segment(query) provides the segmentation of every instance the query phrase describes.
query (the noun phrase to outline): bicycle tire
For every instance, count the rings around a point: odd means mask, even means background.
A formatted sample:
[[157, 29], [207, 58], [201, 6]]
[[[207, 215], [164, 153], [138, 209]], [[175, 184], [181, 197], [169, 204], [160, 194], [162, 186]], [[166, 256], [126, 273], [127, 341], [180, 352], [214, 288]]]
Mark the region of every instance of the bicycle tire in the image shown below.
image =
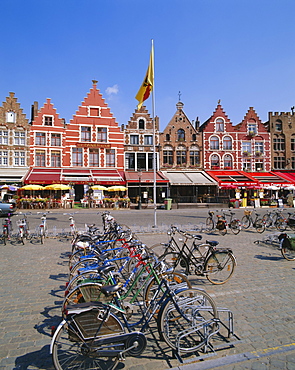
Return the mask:
[[89, 267], [89, 269], [93, 269], [93, 266], [99, 265], [99, 261], [98, 258], [94, 257], [90, 257], [82, 260], [75, 264], [70, 271], [69, 277], [71, 280], [74, 276], [78, 275], [78, 272], [80, 269]]
[[24, 245], [24, 232], [23, 228], [20, 228], [19, 231], [19, 238], [20, 242]]
[[253, 225], [258, 233], [262, 233], [264, 232], [266, 227], [265, 228], [265, 224], [262, 219], [263, 218], [258, 218], [254, 223], [254, 225]]
[[93, 253], [88, 249], [84, 248], [80, 250], [78, 250], [69, 257], [69, 268], [70, 270], [80, 261], [82, 256], [85, 256]]
[[[96, 336], [86, 340], [82, 339], [82, 338], [76, 323], [73, 321], [68, 321], [59, 327], [52, 346], [52, 358], [56, 370], [65, 370], [86, 369], [92, 370], [96, 369], [105, 370], [110, 370], [115, 368], [119, 361], [118, 356], [107, 356], [105, 350], [105, 357], [96, 356], [95, 354], [100, 350], [106, 349], [110, 350], [119, 348], [123, 350], [124, 346], [117, 347], [111, 344], [99, 347], [97, 344]], [[109, 315], [108, 320], [104, 322], [100, 330], [105, 335], [114, 335], [123, 334], [125, 331], [122, 325], [116, 316], [110, 312]], [[97, 310], [92, 310], [75, 316], [76, 320], [88, 318], [92, 321], [92, 331], [96, 332], [95, 326], [99, 326], [101, 324], [97, 319]]]
[[183, 258], [179, 252], [168, 252], [159, 257], [159, 261], [164, 261], [167, 266], [167, 270], [174, 272], [183, 273], [181, 274], [189, 275], [189, 265], [186, 259], [184, 257]]
[[66, 287], [65, 296], [75, 288], [80, 285], [87, 283], [101, 283], [106, 280], [96, 271], [94, 270], [90, 270], [86, 272], [75, 276], [69, 281], [67, 286]]
[[291, 245], [289, 240], [284, 240], [283, 244], [282, 242], [281, 245], [281, 253], [284, 258], [289, 261], [294, 261], [295, 259], [295, 249], [293, 249]]
[[234, 271], [236, 264], [235, 258], [231, 252], [224, 251], [217, 251], [210, 255], [205, 263], [205, 276], [212, 284], [219, 285], [223, 284], [228, 281], [231, 277]]
[[281, 218], [278, 218], [275, 224], [275, 225], [277, 229], [277, 230], [281, 231], [285, 231], [287, 227], [287, 223], [285, 219]]
[[266, 214], [262, 217], [263, 222], [264, 221], [266, 228], [270, 228], [272, 225], [272, 219], [270, 215]]
[[[213, 334], [216, 330], [217, 326], [218, 314], [216, 305], [211, 297], [205, 291], [195, 288], [185, 289], [176, 293], [174, 297], [181, 311], [181, 314], [175, 306], [172, 299], [168, 299], [165, 301], [159, 314], [158, 325], [158, 330], [161, 337], [171, 348], [180, 352], [190, 353], [200, 349], [205, 346], [208, 342], [209, 335]], [[188, 332], [182, 340], [181, 334], [184, 335], [187, 330]]]
[[209, 216], [206, 220], [206, 229], [210, 231], [214, 230], [214, 222], [212, 218], [210, 217]]
[[218, 229], [219, 234], [223, 236], [227, 234], [227, 227], [225, 223], [224, 228], [220, 229]]
[[5, 226], [3, 229], [3, 236], [2, 234], [3, 238], [3, 242], [5, 246], [7, 244], [8, 236], [8, 230]]
[[[189, 280], [186, 275], [175, 272], [163, 272], [165, 273], [161, 274], [159, 278], [162, 279], [164, 278], [168, 283], [170, 288], [173, 290], [178, 289], [182, 287], [188, 288], [192, 288], [192, 286]], [[154, 295], [155, 290], [157, 289], [159, 285], [158, 284], [155, 277], [153, 277], [150, 281], [145, 288], [144, 295], [144, 300], [146, 304], [147, 306]], [[160, 295], [156, 298], [160, 299], [162, 295]]]
[[236, 235], [240, 233], [241, 229], [241, 224], [239, 220], [235, 219], [231, 221], [229, 225], [230, 230]]
[[153, 253], [156, 257], [158, 257], [168, 252], [173, 250], [174, 249], [170, 247], [170, 244], [166, 243], [157, 243], [148, 248], [148, 251]]
[[243, 229], [248, 229], [250, 227], [251, 223], [249, 217], [245, 215], [245, 216], [242, 217], [241, 221], [241, 225]]

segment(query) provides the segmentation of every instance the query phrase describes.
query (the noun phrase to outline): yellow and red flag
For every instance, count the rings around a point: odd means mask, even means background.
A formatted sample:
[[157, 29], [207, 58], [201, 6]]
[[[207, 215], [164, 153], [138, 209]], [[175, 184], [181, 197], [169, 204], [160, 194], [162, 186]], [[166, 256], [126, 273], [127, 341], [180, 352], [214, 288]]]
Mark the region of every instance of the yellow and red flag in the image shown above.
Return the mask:
[[143, 82], [135, 98], [136, 98], [139, 102], [137, 106], [138, 110], [140, 109], [144, 101], [148, 99], [152, 90], [153, 90], [154, 84], [154, 54], [153, 43], [152, 45], [152, 49], [151, 49], [149, 65]]

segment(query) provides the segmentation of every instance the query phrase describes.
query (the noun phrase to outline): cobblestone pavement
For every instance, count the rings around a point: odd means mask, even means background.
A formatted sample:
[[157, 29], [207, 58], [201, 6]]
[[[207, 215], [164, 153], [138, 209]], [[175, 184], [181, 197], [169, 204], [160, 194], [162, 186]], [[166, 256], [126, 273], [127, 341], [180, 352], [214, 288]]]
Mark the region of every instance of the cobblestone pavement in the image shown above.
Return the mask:
[[[148, 335], [148, 345], [146, 351], [138, 358], [129, 358], [119, 365], [119, 369], [179, 369], [183, 370], [204, 369], [295, 369], [295, 286], [294, 281], [295, 263], [283, 259], [277, 247], [266, 243], [255, 244], [254, 241], [265, 239], [271, 232], [260, 234], [251, 229], [242, 232], [237, 236], [229, 233], [225, 236], [203, 233], [203, 239], [219, 240], [221, 247], [231, 247], [237, 259], [237, 266], [233, 276], [226, 284], [218, 286], [212, 284], [204, 278], [190, 277], [194, 286], [205, 289], [214, 299], [218, 307], [225, 307], [231, 310], [234, 316], [234, 331], [239, 340], [231, 339], [232, 345], [223, 341], [218, 343], [225, 348], [216, 351], [214, 356], [211, 352], [202, 362], [197, 355], [184, 358], [185, 364], [172, 357], [171, 352], [164, 343], [159, 341], [154, 326]], [[49, 348], [51, 337], [51, 327], [57, 325], [61, 320], [60, 309], [68, 270], [67, 265], [69, 241], [55, 236], [59, 231], [68, 228], [68, 215], [62, 210], [53, 210], [47, 217], [51, 237], [47, 238], [43, 245], [36, 239], [26, 242], [24, 246], [13, 240], [5, 246], [0, 240], [1, 255], [0, 346], [0, 370], [17, 370], [53, 369]], [[166, 230], [170, 224], [177, 224], [184, 228], [196, 228], [200, 229], [204, 226], [208, 210], [204, 209], [157, 210], [157, 227], [153, 227], [155, 223], [155, 215], [153, 210], [129, 210], [111, 211], [118, 221], [128, 225], [135, 230], [141, 240], [149, 246], [167, 240]], [[95, 223], [101, 226], [101, 218], [94, 209], [76, 211], [74, 215], [78, 228], [83, 229], [85, 223]], [[28, 216], [32, 231], [38, 225], [41, 215], [32, 210], [32, 214]], [[235, 214], [241, 219], [243, 211], [239, 209]], [[19, 216], [13, 216], [13, 225]], [[222, 320], [228, 317], [223, 313]]]

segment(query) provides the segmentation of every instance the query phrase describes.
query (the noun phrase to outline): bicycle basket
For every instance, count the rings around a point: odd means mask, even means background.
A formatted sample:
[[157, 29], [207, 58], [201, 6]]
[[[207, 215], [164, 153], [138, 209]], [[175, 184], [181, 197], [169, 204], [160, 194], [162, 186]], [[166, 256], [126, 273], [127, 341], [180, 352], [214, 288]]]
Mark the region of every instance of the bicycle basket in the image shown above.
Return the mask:
[[284, 248], [286, 248], [290, 250], [295, 250], [295, 234], [289, 233], [284, 233], [279, 236], [279, 240], [283, 239], [282, 246]]
[[244, 210], [244, 215], [250, 216], [252, 213], [252, 211], [250, 210]]

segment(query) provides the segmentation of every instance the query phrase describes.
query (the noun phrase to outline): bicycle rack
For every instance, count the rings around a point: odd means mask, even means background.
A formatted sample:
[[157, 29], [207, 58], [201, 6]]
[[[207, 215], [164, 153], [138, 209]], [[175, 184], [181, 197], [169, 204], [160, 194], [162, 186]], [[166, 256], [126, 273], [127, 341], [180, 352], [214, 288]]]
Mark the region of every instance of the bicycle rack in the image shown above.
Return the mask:
[[[226, 320], [216, 319], [209, 320], [202, 323], [193, 328], [187, 329], [179, 333], [177, 337], [177, 343], [178, 347], [176, 350], [172, 350], [172, 356], [177, 359], [181, 363], [189, 363], [198, 360], [202, 360], [208, 357], [214, 356], [218, 353], [215, 352], [225, 349], [233, 347], [242, 340], [234, 333], [233, 320], [233, 315], [232, 311], [227, 308], [218, 307], [217, 310], [219, 318], [221, 314], [226, 314], [227, 316]], [[188, 335], [193, 334], [191, 333], [198, 332], [199, 336], [202, 331], [205, 338], [205, 345], [201, 349], [191, 353], [185, 354], [191, 357], [193, 354], [193, 357], [185, 360], [183, 359], [184, 355], [181, 355], [181, 352], [179, 348], [179, 341]], [[215, 322], [217, 327], [215, 331], [210, 333], [208, 329], [213, 322]], [[219, 333], [222, 327], [226, 329], [226, 334]], [[213, 345], [212, 341], [216, 342]], [[224, 342], [219, 344], [218, 342]]]

